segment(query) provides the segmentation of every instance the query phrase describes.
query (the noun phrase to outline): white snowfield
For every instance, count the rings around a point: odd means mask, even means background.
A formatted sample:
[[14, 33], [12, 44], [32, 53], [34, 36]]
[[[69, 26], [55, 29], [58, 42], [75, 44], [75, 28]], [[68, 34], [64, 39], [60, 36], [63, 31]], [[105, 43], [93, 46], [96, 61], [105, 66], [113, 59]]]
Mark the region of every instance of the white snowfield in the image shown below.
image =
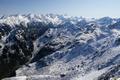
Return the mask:
[[35, 75], [31, 76], [21, 76], [8, 78], [2, 79], [5, 80], [59, 80], [60, 78], [60, 76], [56, 76], [48, 75]]
[[[21, 15], [5, 17], [2, 19], [0, 19], [0, 23], [6, 23], [14, 27], [15, 24], [20, 24], [21, 22], [25, 24], [32, 22], [42, 22], [46, 24], [52, 23], [54, 26], [46, 31], [43, 36], [39, 37], [38, 39], [34, 41], [34, 49], [33, 53], [36, 54], [41, 48], [42, 47], [49, 43], [54, 44], [54, 47], [53, 45], [49, 46], [57, 50], [53, 52], [53, 53], [42, 58], [35, 62], [23, 66], [17, 70], [16, 71], [16, 77], [6, 78], [2, 80], [109, 80], [111, 77], [111, 75], [118, 76], [120, 75], [119, 70], [120, 72], [120, 67], [119, 69], [114, 71], [115, 72], [110, 72], [111, 68], [114, 69], [114, 66], [118, 66], [120, 63], [120, 20], [119, 18], [117, 19], [106, 17], [99, 19], [88, 19], [80, 17], [69, 17], [62, 15], [55, 15], [51, 14], [47, 15], [35, 15], [29, 14], [31, 15]], [[46, 66], [42, 66], [44, 65], [40, 63], [43, 62], [47, 65]], [[52, 38], [45, 38], [44, 36], [51, 37], [52, 35]], [[105, 73], [109, 73], [109, 74], [108, 78], [106, 78], [108, 74], [103, 74]], [[102, 76], [104, 76], [104, 79], [102, 79]]]

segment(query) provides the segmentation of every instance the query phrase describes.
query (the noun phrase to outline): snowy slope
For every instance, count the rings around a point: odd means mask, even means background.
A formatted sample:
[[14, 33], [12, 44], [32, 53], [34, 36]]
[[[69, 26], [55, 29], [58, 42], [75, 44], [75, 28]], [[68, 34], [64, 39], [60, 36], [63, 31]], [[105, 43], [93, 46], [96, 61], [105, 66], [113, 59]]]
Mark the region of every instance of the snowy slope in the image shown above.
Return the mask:
[[[70, 17], [62, 15], [46, 14], [48, 15], [36, 15], [31, 14], [27, 15], [18, 15], [14, 16], [4, 17], [0, 19], [0, 47], [1, 45], [0, 52], [0, 73], [2, 73], [0, 76], [1, 78], [15, 76], [17, 77], [12, 78], [7, 78], [3, 80], [17, 80], [21, 79], [26, 80], [31, 78], [31, 80], [86, 80], [99, 80], [109, 80], [110, 76], [106, 76], [109, 74], [114, 76], [118, 76], [119, 74], [119, 68], [116, 69], [114, 73], [111, 72], [111, 68], [114, 69], [116, 68], [113, 66], [119, 65], [120, 59], [120, 27], [119, 29], [120, 24], [119, 19], [115, 19], [107, 17], [106, 17], [99, 19], [88, 19], [80, 17]], [[6, 65], [12, 67], [5, 67]], [[116, 73], [116, 75], [112, 74]], [[5, 72], [3, 71], [6, 70]]]

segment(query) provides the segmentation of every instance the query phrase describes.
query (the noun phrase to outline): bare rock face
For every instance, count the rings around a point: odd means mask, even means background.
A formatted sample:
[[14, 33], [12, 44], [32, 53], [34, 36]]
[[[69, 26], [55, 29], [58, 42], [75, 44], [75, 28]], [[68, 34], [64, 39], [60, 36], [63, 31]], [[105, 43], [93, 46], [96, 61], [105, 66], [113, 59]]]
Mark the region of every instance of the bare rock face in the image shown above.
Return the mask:
[[[31, 24], [33, 23], [27, 24], [27, 29], [25, 26], [21, 24], [19, 25], [15, 25], [15, 28], [14, 29], [9, 26], [10, 25], [3, 24], [0, 26], [1, 36], [0, 34], [1, 40], [1, 44], [0, 48], [1, 46], [0, 53], [0, 78], [6, 77], [15, 76], [15, 70], [19, 68], [22, 65], [26, 64], [31, 59], [33, 54], [32, 53], [34, 49], [33, 41], [34, 41], [43, 34], [47, 30], [47, 26], [43, 26], [42, 23], [37, 23], [36, 21], [36, 25]], [[42, 28], [43, 27], [45, 28]], [[4, 38], [6, 39], [3, 39]]]

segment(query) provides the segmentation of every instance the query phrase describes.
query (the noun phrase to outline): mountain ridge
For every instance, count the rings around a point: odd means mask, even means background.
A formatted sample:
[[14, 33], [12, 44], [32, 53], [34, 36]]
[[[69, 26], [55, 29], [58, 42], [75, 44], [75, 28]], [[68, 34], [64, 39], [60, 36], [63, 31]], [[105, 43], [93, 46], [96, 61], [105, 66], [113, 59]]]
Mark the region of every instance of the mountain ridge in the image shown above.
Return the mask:
[[[0, 19], [0, 53], [0, 78], [2, 78], [16, 76], [16, 78], [2, 79], [5, 80], [10, 80], [17, 79], [17, 77], [22, 78], [22, 77], [29, 78], [33, 77], [32, 80], [36, 79], [46, 79], [46, 75], [48, 80], [87, 80], [88, 78], [97, 80], [104, 80], [102, 79], [109, 80], [111, 77], [107, 75], [109, 74], [114, 76], [111, 76], [113, 77], [119, 76], [119, 66], [118, 67], [116, 71], [115, 69], [116, 75], [112, 74], [111, 67], [113, 71], [116, 67], [113, 66], [118, 65], [120, 64], [119, 63], [120, 59], [120, 32], [119, 28], [120, 24], [119, 18], [115, 19], [115, 18], [106, 17], [98, 19], [88, 19], [80, 17], [69, 17], [61, 15], [56, 15], [52, 14], [46, 15], [33, 15], [31, 14], [26, 16], [24, 15], [18, 15], [14, 16], [4, 17]], [[5, 66], [9, 66], [10, 67], [5, 67]], [[34, 76], [37, 75], [39, 76]]]

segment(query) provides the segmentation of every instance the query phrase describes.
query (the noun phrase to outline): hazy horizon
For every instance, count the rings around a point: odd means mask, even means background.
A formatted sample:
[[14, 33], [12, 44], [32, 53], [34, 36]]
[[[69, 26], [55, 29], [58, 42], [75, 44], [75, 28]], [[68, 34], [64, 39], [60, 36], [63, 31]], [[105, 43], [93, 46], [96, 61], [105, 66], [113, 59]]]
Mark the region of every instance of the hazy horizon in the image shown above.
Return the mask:
[[120, 12], [119, 8], [120, 8], [119, 2], [120, 4], [120, 0], [0, 0], [0, 16], [5, 15], [23, 14], [27, 14], [31, 13], [36, 14], [47, 14], [51, 13], [56, 14], [66, 14], [70, 16], [81, 16], [89, 18], [99, 18], [107, 16], [115, 18], [118, 17], [120, 17]]

